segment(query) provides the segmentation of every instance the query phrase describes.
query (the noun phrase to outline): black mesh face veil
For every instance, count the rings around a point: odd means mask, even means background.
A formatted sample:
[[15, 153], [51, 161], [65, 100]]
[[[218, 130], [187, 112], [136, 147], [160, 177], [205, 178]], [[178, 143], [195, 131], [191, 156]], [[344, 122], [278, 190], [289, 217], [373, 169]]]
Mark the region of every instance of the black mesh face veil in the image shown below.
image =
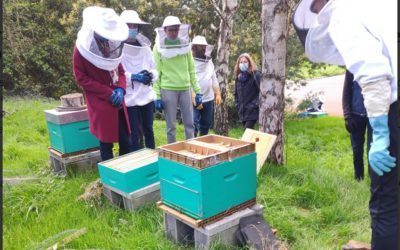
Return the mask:
[[293, 13], [291, 21], [296, 33], [300, 40], [304, 48], [305, 44], [305, 41], [309, 30], [311, 26], [315, 20], [317, 15], [311, 11], [311, 7], [313, 3], [313, 0], [301, 0], [295, 8], [294, 12]]

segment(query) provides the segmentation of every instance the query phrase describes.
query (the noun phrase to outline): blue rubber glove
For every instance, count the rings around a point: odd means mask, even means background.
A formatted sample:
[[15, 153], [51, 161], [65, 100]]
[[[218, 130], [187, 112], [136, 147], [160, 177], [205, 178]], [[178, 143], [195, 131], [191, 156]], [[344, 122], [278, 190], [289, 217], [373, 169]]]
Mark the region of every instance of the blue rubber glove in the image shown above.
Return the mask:
[[164, 107], [163, 102], [161, 99], [157, 99], [155, 102], [155, 106], [156, 110], [160, 112], [161, 113]]
[[131, 81], [135, 81], [140, 82], [144, 84], [149, 85], [152, 80], [152, 74], [146, 70], [144, 70], [136, 74], [132, 74], [131, 77]]
[[369, 161], [372, 169], [377, 175], [382, 176], [386, 172], [390, 172], [392, 168], [396, 167], [396, 159], [389, 155], [388, 149], [390, 142], [390, 138], [388, 124], [388, 115], [383, 115], [381, 116], [369, 118], [370, 124], [373, 130], [373, 139], [369, 153]]
[[196, 107], [197, 107], [202, 104], [202, 94], [198, 93], [197, 93], [195, 97]]
[[122, 104], [123, 99], [124, 95], [124, 90], [122, 88], [118, 87], [119, 88], [114, 89], [112, 93], [112, 94], [109, 99], [112, 105], [118, 107], [120, 107]]

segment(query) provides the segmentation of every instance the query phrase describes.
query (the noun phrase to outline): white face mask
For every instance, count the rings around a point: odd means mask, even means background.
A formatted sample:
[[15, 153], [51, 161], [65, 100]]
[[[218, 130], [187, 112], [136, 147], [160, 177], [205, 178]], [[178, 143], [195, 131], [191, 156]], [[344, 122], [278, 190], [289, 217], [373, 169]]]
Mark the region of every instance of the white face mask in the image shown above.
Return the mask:
[[239, 69], [243, 72], [247, 71], [249, 66], [248, 63], [240, 63], [239, 65]]

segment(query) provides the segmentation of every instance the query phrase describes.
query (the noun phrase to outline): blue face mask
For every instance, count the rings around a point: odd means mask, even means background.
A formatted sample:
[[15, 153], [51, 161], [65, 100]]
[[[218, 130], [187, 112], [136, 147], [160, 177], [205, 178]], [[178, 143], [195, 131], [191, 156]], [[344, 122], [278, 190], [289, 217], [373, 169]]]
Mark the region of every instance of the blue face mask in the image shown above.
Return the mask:
[[248, 63], [240, 63], [239, 65], [239, 69], [243, 72], [247, 71], [249, 67]]
[[138, 28], [131, 28], [133, 29], [129, 29], [129, 38], [134, 39], [135, 39], [138, 33]]

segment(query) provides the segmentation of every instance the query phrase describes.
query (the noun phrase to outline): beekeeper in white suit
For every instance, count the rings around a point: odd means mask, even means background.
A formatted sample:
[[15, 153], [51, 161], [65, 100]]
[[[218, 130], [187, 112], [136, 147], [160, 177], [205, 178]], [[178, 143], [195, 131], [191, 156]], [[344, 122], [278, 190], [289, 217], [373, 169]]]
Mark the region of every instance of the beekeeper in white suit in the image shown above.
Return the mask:
[[124, 45], [123, 52], [122, 64], [124, 68], [127, 81], [125, 100], [127, 106], [131, 128], [131, 140], [132, 146], [131, 151], [136, 151], [144, 146], [141, 144], [143, 136], [146, 148], [155, 148], [155, 144], [153, 128], [154, 112], [154, 103], [156, 96], [151, 84], [156, 80], [158, 75], [150, 46], [152, 45], [147, 37], [142, 34], [143, 29], [151, 24], [141, 20], [137, 12], [133, 10], [124, 10], [119, 17], [129, 26], [129, 36]]
[[372, 0], [302, 0], [296, 9], [293, 18], [293, 23], [296, 30], [305, 47], [305, 52], [310, 61], [344, 65], [354, 76], [354, 80], [361, 86], [365, 106], [368, 114], [369, 122], [373, 130], [373, 139], [369, 153], [369, 160], [371, 167], [370, 175], [371, 181], [371, 192], [370, 207], [372, 234], [372, 249], [379, 249], [392, 250], [398, 249], [398, 201], [397, 172], [396, 159], [398, 143], [398, 134], [396, 109], [397, 105], [397, 38], [396, 34], [397, 16], [397, 1], [389, 0], [376, 1]]
[[204, 36], [194, 36], [192, 43], [192, 52], [195, 64], [196, 74], [203, 98], [203, 103], [196, 107], [195, 97], [195, 93], [192, 91], [192, 101], [194, 108], [194, 114], [195, 136], [201, 135], [199, 136], [207, 135], [212, 124], [214, 109], [214, 103], [218, 106], [221, 104], [222, 100], [218, 81], [216, 75], [214, 65], [211, 58], [211, 54], [214, 46], [208, 44]]

